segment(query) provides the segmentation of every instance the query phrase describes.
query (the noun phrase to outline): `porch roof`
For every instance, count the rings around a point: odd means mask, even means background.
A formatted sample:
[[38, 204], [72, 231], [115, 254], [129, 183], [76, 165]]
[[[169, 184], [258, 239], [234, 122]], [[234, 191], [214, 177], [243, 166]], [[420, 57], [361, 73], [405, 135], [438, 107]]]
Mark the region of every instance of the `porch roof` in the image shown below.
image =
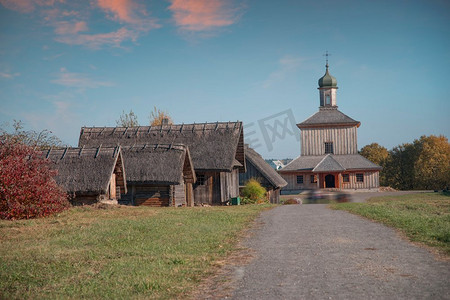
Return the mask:
[[300, 156], [284, 167], [278, 172], [307, 171], [311, 171], [319, 173], [328, 172], [340, 172], [354, 170], [368, 170], [372, 171], [381, 170], [381, 167], [375, 164], [358, 154], [348, 155], [338, 155], [326, 154], [328, 155], [314, 156]]

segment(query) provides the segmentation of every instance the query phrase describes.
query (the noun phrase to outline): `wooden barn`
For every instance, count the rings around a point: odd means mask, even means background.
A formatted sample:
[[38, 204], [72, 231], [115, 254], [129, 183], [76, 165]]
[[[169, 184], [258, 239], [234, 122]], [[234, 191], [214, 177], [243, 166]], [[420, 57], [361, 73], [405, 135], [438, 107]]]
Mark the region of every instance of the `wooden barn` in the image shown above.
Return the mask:
[[123, 195], [119, 203], [130, 205], [163, 206], [194, 206], [193, 187], [196, 178], [189, 150], [185, 145], [175, 144], [153, 144], [151, 145], [127, 146], [122, 147], [125, 167], [127, 171], [126, 175], [128, 191], [127, 195]]
[[244, 186], [248, 180], [253, 178], [259, 181], [263, 187], [267, 190], [267, 196], [270, 203], [278, 204], [280, 199], [280, 190], [288, 184], [261, 156], [261, 155], [247, 145], [245, 146], [246, 164], [246, 172], [239, 174], [239, 180], [240, 186]]
[[121, 196], [127, 192], [125, 173], [122, 156], [121, 147], [105, 147], [87, 148], [83, 147], [80, 148], [50, 149], [42, 152], [43, 156], [51, 161], [51, 167], [57, 170], [58, 174], [55, 179], [57, 183], [63, 187], [68, 194], [70, 202], [74, 205], [87, 205], [100, 202], [102, 203], [117, 204]]
[[242, 122], [217, 122], [215, 123], [186, 124], [147, 126], [125, 128], [121, 127], [83, 127], [80, 133], [79, 146], [96, 146], [101, 145], [115, 146], [119, 144], [125, 146], [152, 144], [184, 144], [189, 148], [197, 180], [193, 187], [195, 205], [205, 204], [218, 205], [228, 202], [230, 198], [239, 196], [239, 173], [245, 172], [245, 160], [243, 127]]

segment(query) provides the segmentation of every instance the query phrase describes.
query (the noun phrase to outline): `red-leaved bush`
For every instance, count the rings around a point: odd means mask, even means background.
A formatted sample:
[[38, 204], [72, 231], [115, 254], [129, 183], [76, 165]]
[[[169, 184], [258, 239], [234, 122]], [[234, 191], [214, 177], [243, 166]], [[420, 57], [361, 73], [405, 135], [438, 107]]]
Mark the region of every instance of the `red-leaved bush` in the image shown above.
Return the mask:
[[67, 199], [67, 195], [61, 187], [57, 185], [53, 177], [56, 175], [56, 171], [51, 169], [48, 162], [30, 147], [13, 140], [5, 135], [0, 136], [0, 218], [5, 219], [26, 219], [47, 216], [67, 209], [70, 205]]

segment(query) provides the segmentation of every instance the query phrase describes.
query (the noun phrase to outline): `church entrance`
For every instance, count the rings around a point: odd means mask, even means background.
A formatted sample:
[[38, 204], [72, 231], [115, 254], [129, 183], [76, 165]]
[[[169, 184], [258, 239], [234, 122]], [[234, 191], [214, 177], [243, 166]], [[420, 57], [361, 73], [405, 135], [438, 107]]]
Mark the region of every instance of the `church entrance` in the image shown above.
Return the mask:
[[331, 174], [329, 174], [325, 176], [325, 187], [328, 188], [335, 188], [335, 176]]

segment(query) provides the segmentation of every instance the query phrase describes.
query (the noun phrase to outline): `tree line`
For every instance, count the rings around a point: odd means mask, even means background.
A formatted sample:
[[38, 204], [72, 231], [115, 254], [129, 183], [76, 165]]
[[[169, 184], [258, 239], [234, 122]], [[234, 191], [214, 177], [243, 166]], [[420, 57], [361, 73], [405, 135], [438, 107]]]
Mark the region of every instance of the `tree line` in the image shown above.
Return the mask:
[[450, 144], [445, 136], [423, 136], [410, 143], [401, 144], [388, 151], [386, 148], [376, 143], [373, 143], [362, 148], [360, 154], [383, 168], [380, 173], [380, 182], [381, 186], [389, 186], [396, 189], [405, 190], [448, 190], [450, 186]]

